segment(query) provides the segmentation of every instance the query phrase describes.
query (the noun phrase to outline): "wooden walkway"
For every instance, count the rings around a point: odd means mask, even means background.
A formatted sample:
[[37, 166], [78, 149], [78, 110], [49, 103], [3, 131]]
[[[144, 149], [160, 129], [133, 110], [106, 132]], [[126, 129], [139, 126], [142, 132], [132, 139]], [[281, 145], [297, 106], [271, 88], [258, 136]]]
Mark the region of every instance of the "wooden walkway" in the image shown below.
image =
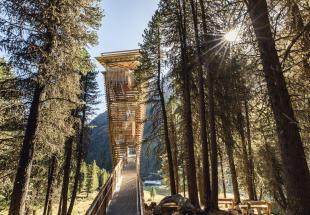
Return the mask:
[[137, 196], [137, 179], [136, 164], [134, 159], [133, 158], [129, 158], [128, 160], [128, 164], [125, 165], [122, 174], [122, 178], [120, 186], [115, 192], [109, 205], [107, 209], [107, 215], [137, 215], [138, 213]]

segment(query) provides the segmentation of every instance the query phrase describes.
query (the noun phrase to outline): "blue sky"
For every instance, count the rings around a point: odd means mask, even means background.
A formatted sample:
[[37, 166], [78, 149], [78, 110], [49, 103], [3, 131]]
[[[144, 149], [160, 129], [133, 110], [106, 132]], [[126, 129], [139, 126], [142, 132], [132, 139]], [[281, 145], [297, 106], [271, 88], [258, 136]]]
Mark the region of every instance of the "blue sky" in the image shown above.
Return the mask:
[[[87, 49], [93, 59], [98, 56], [103, 52], [118, 51], [138, 48], [138, 43], [142, 41], [142, 34], [157, 7], [159, 0], [101, 0], [100, 6], [104, 11], [104, 17], [102, 20], [102, 25], [98, 33], [98, 44]], [[98, 110], [96, 115], [105, 111], [106, 110], [105, 95], [100, 98], [102, 102], [97, 106]], [[100, 88], [101, 94], [104, 94], [104, 83], [102, 74], [100, 73], [97, 79]], [[100, 72], [105, 69], [97, 62], [97, 67]], [[0, 51], [0, 57], [6, 56], [4, 52]]]
[[[142, 36], [143, 32], [157, 7], [158, 0], [101, 0], [101, 7], [104, 11], [104, 17], [102, 21], [102, 25], [98, 33], [99, 39], [98, 45], [89, 48], [89, 52], [93, 58], [99, 56], [103, 52], [118, 51], [123, 50], [134, 49], [138, 48], [138, 43], [142, 41]], [[98, 106], [98, 113], [103, 113], [106, 109], [105, 96], [101, 96], [101, 102]], [[102, 93], [104, 93], [103, 78], [101, 73], [97, 79]], [[98, 70], [103, 72], [104, 68], [99, 65], [98, 64]]]

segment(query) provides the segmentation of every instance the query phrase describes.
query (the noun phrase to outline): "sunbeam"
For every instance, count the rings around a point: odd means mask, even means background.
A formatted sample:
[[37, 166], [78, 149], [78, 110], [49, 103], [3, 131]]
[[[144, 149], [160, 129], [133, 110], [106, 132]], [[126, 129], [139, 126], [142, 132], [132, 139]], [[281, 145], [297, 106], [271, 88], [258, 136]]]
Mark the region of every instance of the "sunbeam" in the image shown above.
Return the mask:
[[229, 42], [235, 42], [239, 40], [240, 39], [239, 36], [239, 29], [235, 28], [236, 29], [231, 29], [231, 30], [224, 34], [224, 39]]

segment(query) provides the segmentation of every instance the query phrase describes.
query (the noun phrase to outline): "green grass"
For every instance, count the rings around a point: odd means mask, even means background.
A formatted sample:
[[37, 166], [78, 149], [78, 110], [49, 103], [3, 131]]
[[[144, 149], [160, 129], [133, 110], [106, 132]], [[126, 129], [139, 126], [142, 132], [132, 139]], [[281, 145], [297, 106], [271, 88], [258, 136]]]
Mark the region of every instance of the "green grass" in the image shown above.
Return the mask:
[[164, 186], [162, 186], [158, 187], [154, 186], [156, 193], [156, 194], [153, 200], [151, 197], [150, 192], [152, 188], [152, 186], [145, 186], [144, 189], [144, 202], [148, 204], [150, 204], [152, 202], [156, 202], [157, 204], [165, 197], [170, 195], [170, 189], [168, 187]]
[[87, 198], [86, 193], [82, 193], [78, 195], [76, 203], [72, 214], [77, 215], [81, 214], [85, 214], [87, 210], [88, 209], [95, 198], [97, 196], [98, 192], [97, 191], [88, 195], [88, 197]]
[[[87, 210], [88, 209], [95, 198], [97, 196], [98, 192], [97, 191], [92, 193], [87, 196], [87, 193], [85, 192], [79, 193], [76, 199], [72, 214], [75, 215], [85, 214]], [[59, 200], [58, 198], [53, 200], [53, 215], [57, 215], [58, 209], [58, 204]], [[7, 215], [8, 213], [8, 208], [2, 208], [1, 206], [0, 211], [0, 215]], [[37, 210], [37, 214], [42, 214], [43, 212], [43, 208]], [[70, 203], [70, 199], [68, 202], [68, 207]]]

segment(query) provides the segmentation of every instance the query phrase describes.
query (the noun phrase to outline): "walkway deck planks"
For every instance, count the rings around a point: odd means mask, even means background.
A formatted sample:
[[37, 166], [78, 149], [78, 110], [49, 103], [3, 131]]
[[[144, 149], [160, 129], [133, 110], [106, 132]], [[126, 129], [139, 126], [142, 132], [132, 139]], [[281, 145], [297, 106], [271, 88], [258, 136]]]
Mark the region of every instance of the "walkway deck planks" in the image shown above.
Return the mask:
[[137, 210], [137, 179], [136, 164], [134, 160], [129, 160], [128, 164], [125, 165], [122, 173], [122, 177], [123, 177], [121, 182], [120, 189], [114, 193], [113, 197], [107, 210], [107, 215], [135, 215], [138, 213]]

